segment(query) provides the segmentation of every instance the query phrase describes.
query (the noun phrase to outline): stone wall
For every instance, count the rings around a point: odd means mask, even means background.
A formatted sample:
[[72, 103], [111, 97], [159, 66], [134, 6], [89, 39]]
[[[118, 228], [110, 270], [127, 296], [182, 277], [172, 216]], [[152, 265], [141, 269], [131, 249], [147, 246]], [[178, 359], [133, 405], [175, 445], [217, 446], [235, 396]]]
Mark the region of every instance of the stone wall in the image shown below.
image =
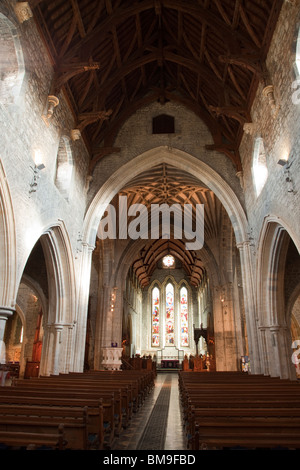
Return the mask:
[[[252, 108], [251, 114], [254, 127], [253, 134], [244, 134], [240, 149], [243, 167], [243, 174], [245, 201], [250, 228], [256, 248], [264, 219], [269, 215], [276, 215], [288, 229], [292, 237], [296, 237], [295, 243], [300, 247], [300, 138], [300, 104], [296, 104], [294, 97], [295, 90], [293, 86], [296, 80], [295, 65], [296, 40], [298, 35], [299, 21], [299, 1], [293, 2], [285, 1], [283, 7], [266, 62], [270, 77], [270, 83], [274, 86], [275, 110], [270, 106], [267, 97], [263, 95], [264, 84], [260, 83]], [[268, 171], [268, 178], [262, 191], [257, 198], [256, 196], [252, 170], [254, 145], [257, 137], [262, 137], [264, 142]], [[288, 158], [291, 165], [288, 175], [283, 167], [278, 164], [278, 160]], [[292, 186], [285, 180], [290, 176], [292, 180]]]
[[[87, 152], [81, 140], [74, 142], [70, 139], [70, 147], [73, 159], [73, 173], [70, 191], [71, 196], [68, 200], [54, 184], [56, 175], [57, 157], [60, 141], [63, 135], [70, 138], [70, 133], [74, 126], [74, 120], [63, 95], [59, 95], [59, 104], [54, 110], [53, 118], [46, 123], [43, 118], [47, 111], [48, 101], [53, 73], [53, 69], [45, 48], [41, 42], [33, 18], [20, 24], [15, 15], [12, 4], [6, 1], [7, 5], [0, 6], [8, 16], [2, 15], [4, 19], [17, 33], [17, 42], [22, 53], [25, 71], [19, 96], [15, 98], [14, 103], [0, 102], [1, 159], [10, 189], [14, 211], [15, 222], [17, 229], [17, 244], [18, 274], [19, 280], [32, 248], [45, 229], [61, 220], [65, 223], [75, 255], [76, 254], [78, 233], [82, 224], [86, 201], [86, 179], [88, 163]], [[37, 153], [45, 167], [37, 176], [37, 186], [32, 186], [35, 175], [33, 170]]]

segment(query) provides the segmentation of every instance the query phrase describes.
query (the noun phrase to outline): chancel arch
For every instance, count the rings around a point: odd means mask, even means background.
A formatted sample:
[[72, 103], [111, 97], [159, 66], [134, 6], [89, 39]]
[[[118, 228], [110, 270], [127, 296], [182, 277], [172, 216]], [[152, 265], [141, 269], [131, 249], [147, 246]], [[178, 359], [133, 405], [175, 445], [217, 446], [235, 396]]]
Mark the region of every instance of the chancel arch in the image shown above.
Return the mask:
[[[101, 294], [95, 354], [98, 358], [101, 354], [101, 344], [105, 349], [112, 344], [122, 344], [122, 323], [124, 280], [131, 268], [139, 284], [141, 291], [138, 295], [143, 297], [143, 303], [132, 317], [134, 328], [136, 332], [135, 349], [139, 354], [151, 354], [151, 307], [149, 285], [155, 279], [154, 274], [156, 267], [167, 253], [178, 258], [185, 270], [190, 318], [188, 322], [188, 334], [190, 353], [195, 353], [195, 345], [193, 337], [193, 325], [196, 318], [196, 326], [200, 326], [201, 320], [197, 305], [191, 307], [191, 290], [201, 283], [206, 268], [209, 275], [212, 303], [213, 307], [210, 312], [210, 338], [220, 370], [236, 370], [239, 366], [239, 355], [245, 354], [247, 347], [241, 344], [237, 348], [236, 343], [239, 332], [245, 330], [245, 325], [241, 326], [241, 308], [237, 305], [241, 299], [238, 293], [237, 280], [233, 286], [232, 274], [235, 270], [235, 255], [239, 260], [239, 266], [244, 264], [244, 271], [240, 270], [241, 276], [251, 271], [245, 265], [249, 259], [242, 256], [248, 250], [247, 237], [247, 225], [242, 206], [227, 184], [220, 176], [204, 163], [183, 152], [163, 147], [147, 152], [121, 167], [103, 186], [93, 201], [87, 213], [83, 245], [87, 248], [80, 256], [86, 256], [83, 264], [87, 266], [92, 256], [91, 250], [96, 238], [96, 246], [101, 245]], [[158, 180], [158, 187], [145, 184], [147, 174], [153, 176], [166, 170], [171, 183], [168, 187], [168, 202], [186, 202], [183, 190], [178, 190], [183, 179], [194, 203], [204, 204], [208, 209], [205, 231], [205, 242], [200, 255], [185, 249], [184, 240], [168, 239], [125, 239], [119, 240], [99, 239], [96, 234], [97, 227], [109, 204], [113, 205], [117, 212], [119, 202], [118, 195], [128, 195], [128, 201], [146, 205], [164, 200]], [[176, 280], [177, 286], [174, 291], [177, 313], [179, 312], [179, 283], [184, 276]], [[218, 253], [225, 259], [230, 251], [232, 258], [220, 267]], [[160, 286], [160, 302], [165, 312], [165, 292]], [[248, 297], [243, 299], [243, 313], [249, 309]], [[221, 294], [222, 288], [226, 293], [226, 309], [222, 301]], [[224, 246], [221, 233], [231, 241]], [[143, 292], [146, 288], [148, 295], [148, 302], [146, 305]], [[176, 329], [177, 341], [179, 337], [179, 323], [177, 320]], [[83, 284], [91, 281], [86, 277], [80, 287], [86, 289]], [[250, 323], [250, 340], [251, 338], [251, 318], [245, 317]], [[238, 318], [237, 327], [234, 323], [234, 314]], [[202, 187], [202, 193], [195, 189], [197, 185]], [[143, 340], [143, 335], [147, 329], [147, 338]], [[238, 246], [242, 247], [241, 260]], [[217, 337], [213, 338], [216, 327]], [[148, 316], [143, 320], [146, 311]], [[156, 279], [163, 283], [164, 279]], [[178, 185], [172, 189], [172, 184]], [[160, 338], [160, 345], [164, 344]], [[204, 349], [206, 343], [202, 342]]]

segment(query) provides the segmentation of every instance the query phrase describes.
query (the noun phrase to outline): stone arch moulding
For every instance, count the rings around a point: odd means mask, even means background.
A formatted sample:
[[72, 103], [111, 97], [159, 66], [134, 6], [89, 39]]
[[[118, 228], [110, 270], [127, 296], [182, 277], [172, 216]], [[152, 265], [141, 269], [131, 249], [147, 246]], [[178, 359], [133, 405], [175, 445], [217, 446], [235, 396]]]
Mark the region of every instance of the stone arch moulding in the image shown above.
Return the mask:
[[283, 285], [283, 268], [289, 240], [293, 241], [299, 253], [299, 241], [287, 223], [279, 217], [271, 215], [265, 218], [261, 231], [258, 244], [256, 289], [257, 297], [257, 319], [259, 331], [259, 345], [263, 362], [264, 373], [268, 375], [279, 376], [282, 378], [295, 378], [295, 372], [292, 366], [291, 356], [292, 352], [291, 347], [291, 336], [285, 313], [285, 308], [280, 290]]
[[167, 163], [193, 175], [209, 187], [216, 195], [224, 206], [231, 220], [238, 244], [248, 240], [247, 231], [248, 224], [245, 213], [238, 198], [233, 190], [216, 171], [197, 158], [183, 151], [165, 146], [161, 146], [150, 150], [134, 158], [122, 166], [105, 182], [92, 201], [86, 215], [83, 232], [83, 238], [89, 245], [93, 246], [95, 242], [98, 226], [107, 206], [122, 187], [141, 172], [151, 168], [161, 163]]
[[0, 161], [0, 281], [0, 307], [14, 308], [16, 299], [16, 284], [17, 286], [16, 277], [17, 272], [16, 257], [16, 236], [14, 212], [9, 188], [7, 183], [6, 176], [1, 160]]
[[[257, 332], [255, 320], [254, 282], [253, 277], [250, 243], [248, 237], [248, 223], [246, 215], [239, 199], [233, 190], [216, 171], [199, 159], [183, 151], [165, 146], [161, 146], [142, 153], [120, 167], [103, 185], [93, 199], [87, 211], [83, 227], [83, 247], [81, 258], [79, 303], [80, 307], [80, 322], [83, 333], [86, 321], [88, 297], [86, 293], [89, 287], [89, 277], [87, 273], [91, 263], [91, 254], [94, 247], [99, 223], [108, 205], [125, 184], [140, 173], [162, 163], [166, 163], [188, 172], [197, 177], [213, 191], [224, 206], [231, 221], [235, 235], [237, 246], [240, 252], [244, 292], [245, 315], [247, 320], [247, 325], [249, 348], [249, 353], [252, 359], [253, 373], [260, 373]], [[82, 335], [80, 348], [84, 348], [84, 339]]]
[[[76, 293], [75, 270], [71, 246], [67, 230], [63, 221], [59, 221], [44, 227], [32, 246], [32, 248], [39, 239], [43, 249], [46, 264], [49, 287], [49, 292], [48, 307], [45, 313], [47, 320], [45, 327], [45, 340], [43, 345], [41, 362], [40, 373], [44, 375], [69, 372], [73, 367], [75, 359], [76, 323]], [[23, 272], [20, 273], [20, 283], [22, 278]]]
[[48, 275], [54, 279], [53, 290], [56, 300], [55, 304], [56, 306], [55, 315], [48, 319], [52, 322], [59, 323], [72, 323], [75, 319], [74, 317], [76, 293], [75, 272], [73, 260], [73, 255], [65, 224], [61, 221], [60, 222], [44, 230], [40, 238], [45, 257]]

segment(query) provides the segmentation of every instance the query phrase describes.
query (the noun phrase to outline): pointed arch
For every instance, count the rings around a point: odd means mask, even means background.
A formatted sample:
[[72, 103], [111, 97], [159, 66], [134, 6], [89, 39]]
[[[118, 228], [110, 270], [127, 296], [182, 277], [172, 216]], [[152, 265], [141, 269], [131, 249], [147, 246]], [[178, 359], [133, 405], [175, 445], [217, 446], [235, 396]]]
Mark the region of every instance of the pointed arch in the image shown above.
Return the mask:
[[[258, 328], [260, 333], [259, 342], [263, 364], [264, 373], [283, 378], [295, 378], [295, 371], [291, 359], [292, 352], [291, 347], [292, 343], [290, 327], [287, 321], [285, 301], [284, 300], [284, 278], [286, 258], [290, 240], [294, 240], [292, 234], [287, 224], [281, 219], [275, 216], [269, 216], [265, 218], [261, 232], [258, 246], [257, 283], [256, 287], [257, 293]], [[299, 254], [299, 245], [295, 244]]]
[[238, 244], [248, 240], [247, 229], [248, 224], [245, 212], [237, 196], [234, 191], [219, 174], [208, 165], [197, 158], [183, 151], [165, 146], [161, 146], [147, 151], [131, 160], [123, 165], [110, 176], [102, 186], [93, 199], [87, 211], [84, 223], [83, 232], [83, 237], [86, 243], [94, 246], [99, 223], [108, 205], [116, 194], [133, 178], [143, 171], [162, 163], [166, 163], [191, 174], [196, 177], [206, 185], [214, 192], [225, 208], [232, 223], [236, 238]]
[[16, 276], [17, 272], [16, 255], [16, 238], [15, 219], [13, 206], [11, 196], [4, 169], [4, 168], [0, 159], [0, 277], [2, 281], [0, 285], [0, 305], [4, 307], [14, 307], [16, 298]]

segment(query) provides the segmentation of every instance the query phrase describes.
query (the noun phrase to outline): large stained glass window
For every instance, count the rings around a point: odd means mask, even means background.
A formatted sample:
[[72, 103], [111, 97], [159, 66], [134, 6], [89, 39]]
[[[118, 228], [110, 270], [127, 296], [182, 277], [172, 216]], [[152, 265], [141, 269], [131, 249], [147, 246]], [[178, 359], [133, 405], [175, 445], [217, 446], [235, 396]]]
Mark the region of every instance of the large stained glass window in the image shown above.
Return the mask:
[[160, 345], [159, 338], [159, 323], [160, 317], [159, 319], [160, 309], [160, 294], [159, 290], [156, 286], [152, 291], [152, 346], [157, 347]]
[[175, 341], [174, 334], [174, 288], [172, 284], [168, 283], [166, 287], [166, 345], [174, 345], [174, 339]]
[[186, 347], [189, 345], [188, 330], [188, 295], [186, 287], [182, 287], [180, 290], [180, 343], [181, 347]]

